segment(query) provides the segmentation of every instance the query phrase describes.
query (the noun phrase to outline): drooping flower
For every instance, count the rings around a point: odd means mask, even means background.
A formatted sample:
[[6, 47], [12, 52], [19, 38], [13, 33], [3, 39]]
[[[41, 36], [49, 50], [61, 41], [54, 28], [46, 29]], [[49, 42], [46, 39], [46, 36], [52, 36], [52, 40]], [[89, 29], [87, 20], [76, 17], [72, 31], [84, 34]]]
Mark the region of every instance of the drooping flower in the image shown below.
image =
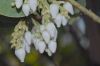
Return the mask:
[[25, 34], [24, 38], [28, 45], [31, 45], [32, 39], [32, 35], [30, 31], [26, 31], [28, 32], [25, 32]]
[[27, 44], [27, 43], [23, 38], [23, 46], [26, 52], [26, 53], [30, 53], [30, 49], [31, 49], [29, 44]]
[[74, 12], [72, 4], [68, 2], [65, 2], [67, 3], [63, 3], [65, 4], [63, 5], [66, 10], [72, 15], [74, 14]]
[[45, 50], [46, 46], [45, 42], [41, 41], [39, 41], [38, 44], [38, 49], [40, 53], [43, 53]]
[[54, 20], [54, 21], [58, 28], [61, 27], [62, 18], [61, 14], [58, 14]]
[[68, 19], [66, 18], [64, 17], [66, 16], [62, 16], [62, 25], [64, 26], [68, 23]]
[[57, 43], [54, 41], [50, 41], [48, 45], [48, 47], [52, 53], [55, 53], [57, 48]]
[[43, 31], [42, 34], [43, 38], [46, 43], [49, 43], [50, 39], [50, 35], [47, 31]]
[[24, 3], [26, 4], [23, 4], [22, 8], [23, 14], [24, 12], [25, 16], [28, 16], [30, 13], [30, 7], [28, 3]]
[[21, 8], [22, 4], [23, 4], [23, 0], [15, 0], [15, 4], [18, 9]]
[[20, 62], [24, 62], [25, 56], [26, 55], [25, 50], [24, 48], [18, 48], [20, 49], [15, 49], [15, 54], [20, 61]]
[[58, 35], [57, 30], [55, 26], [52, 22], [51, 22], [47, 24], [46, 27], [46, 28], [49, 33], [52, 40], [56, 41], [57, 35], [57, 33]]
[[32, 11], [35, 12], [37, 7], [37, 0], [29, 0], [29, 4]]
[[50, 12], [52, 16], [52, 18], [55, 18], [57, 15], [59, 11], [59, 7], [58, 4], [51, 4], [50, 7]]

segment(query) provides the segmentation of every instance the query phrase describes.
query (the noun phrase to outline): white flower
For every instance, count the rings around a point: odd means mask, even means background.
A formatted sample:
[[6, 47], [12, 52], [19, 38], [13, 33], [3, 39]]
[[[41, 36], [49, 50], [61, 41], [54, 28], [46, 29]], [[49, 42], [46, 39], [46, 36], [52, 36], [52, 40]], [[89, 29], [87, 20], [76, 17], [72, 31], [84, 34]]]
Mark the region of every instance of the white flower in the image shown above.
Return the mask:
[[80, 31], [81, 32], [83, 33], [81, 34], [85, 34], [86, 30], [86, 26], [84, 21], [83, 18], [81, 18], [81, 17], [77, 20], [76, 25]]
[[68, 20], [68, 19], [64, 17], [66, 16], [62, 16], [62, 25], [65, 26], [67, 24]]
[[58, 28], [61, 27], [62, 18], [61, 14], [58, 14], [56, 18], [55, 17], [54, 21]]
[[55, 41], [50, 41], [50, 44], [49, 42], [48, 47], [52, 53], [55, 53], [56, 52], [57, 44]]
[[17, 8], [21, 8], [22, 4], [23, 4], [23, 0], [15, 0], [15, 4]]
[[30, 31], [26, 31], [28, 32], [25, 32], [25, 34], [24, 38], [28, 45], [31, 45], [32, 37], [32, 35]]
[[38, 44], [40, 40], [36, 38], [33, 38], [32, 41], [36, 50], [40, 49], [38, 48]]
[[43, 31], [42, 34], [43, 38], [46, 43], [49, 43], [50, 39], [50, 35], [47, 31]]
[[52, 52], [47, 48], [45, 50], [49, 56], [52, 56]]
[[29, 44], [27, 44], [27, 43], [23, 38], [23, 46], [26, 52], [29, 53], [30, 53], [30, 49], [31, 49]]
[[56, 4], [51, 4], [50, 7], [50, 12], [52, 16], [52, 18], [55, 18], [57, 15], [59, 11], [59, 6]]
[[27, 16], [28, 16], [30, 12], [30, 7], [28, 3], [26, 4], [27, 3], [23, 4], [22, 9], [22, 10], [26, 17]]
[[24, 62], [25, 56], [26, 54], [24, 48], [18, 48], [20, 49], [15, 49], [15, 54], [21, 62]]
[[73, 7], [72, 4], [69, 3], [69, 2], [65, 2], [67, 3], [64, 3], [64, 7], [69, 13], [73, 15], [74, 13]]
[[43, 53], [46, 47], [46, 45], [43, 41], [39, 41], [38, 44], [38, 49], [40, 53]]
[[52, 22], [51, 22], [47, 24], [46, 27], [46, 28], [49, 33], [52, 40], [56, 41], [57, 35], [57, 30], [55, 26]]
[[37, 7], [37, 0], [29, 0], [29, 4], [32, 11], [35, 12]]

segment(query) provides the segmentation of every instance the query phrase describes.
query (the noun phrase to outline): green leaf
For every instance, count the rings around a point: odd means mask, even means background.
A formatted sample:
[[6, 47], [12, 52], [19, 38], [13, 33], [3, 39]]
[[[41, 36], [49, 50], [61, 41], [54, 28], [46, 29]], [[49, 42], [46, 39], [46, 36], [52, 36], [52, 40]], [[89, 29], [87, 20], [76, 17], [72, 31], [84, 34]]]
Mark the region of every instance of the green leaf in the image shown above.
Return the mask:
[[16, 7], [12, 7], [11, 5], [13, 1], [14, 3], [14, 0], [0, 0], [0, 15], [1, 15], [9, 17], [13, 17], [17, 18], [20, 17], [24, 17], [25, 16], [21, 9], [17, 10]]

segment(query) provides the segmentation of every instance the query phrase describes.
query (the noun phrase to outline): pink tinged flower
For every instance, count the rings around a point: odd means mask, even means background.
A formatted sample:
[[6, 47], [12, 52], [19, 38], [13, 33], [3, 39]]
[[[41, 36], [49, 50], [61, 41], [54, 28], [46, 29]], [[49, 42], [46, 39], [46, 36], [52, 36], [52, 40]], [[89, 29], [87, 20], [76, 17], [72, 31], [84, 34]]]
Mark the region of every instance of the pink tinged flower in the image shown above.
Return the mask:
[[25, 56], [26, 54], [24, 48], [18, 48], [20, 49], [15, 49], [15, 54], [20, 61], [20, 62], [24, 62]]
[[51, 4], [50, 7], [50, 11], [52, 18], [55, 18], [57, 15], [59, 11], [59, 6], [56, 4]]
[[51, 22], [47, 24], [46, 27], [47, 30], [50, 35], [51, 39], [55, 41], [56, 41], [57, 35], [57, 30], [55, 26], [52, 22]]
[[58, 14], [54, 21], [58, 28], [61, 27], [62, 18], [61, 14]]
[[68, 23], [68, 19], [66, 18], [64, 17], [66, 16], [62, 16], [62, 25], [64, 26]]
[[65, 2], [67, 3], [64, 3], [64, 7], [72, 16], [74, 13], [74, 12], [72, 4], [68, 3], [70, 2]]
[[35, 12], [37, 7], [37, 0], [29, 0], [29, 5], [32, 11]]
[[30, 14], [30, 8], [29, 4], [23, 4], [22, 9], [22, 10], [26, 17], [27, 16]]
[[41, 41], [39, 41], [38, 44], [38, 49], [40, 53], [43, 53], [45, 50], [46, 46], [45, 42]]
[[15, 4], [18, 9], [21, 8], [22, 4], [23, 4], [23, 0], [15, 0]]
[[42, 34], [43, 38], [46, 43], [49, 43], [50, 39], [50, 35], [47, 31], [43, 31]]
[[28, 45], [31, 45], [32, 39], [32, 35], [30, 31], [26, 31], [28, 32], [25, 32], [25, 36], [24, 37], [25, 40]]
[[52, 53], [55, 53], [56, 52], [57, 44], [55, 41], [50, 41], [50, 44], [49, 42], [48, 47]]

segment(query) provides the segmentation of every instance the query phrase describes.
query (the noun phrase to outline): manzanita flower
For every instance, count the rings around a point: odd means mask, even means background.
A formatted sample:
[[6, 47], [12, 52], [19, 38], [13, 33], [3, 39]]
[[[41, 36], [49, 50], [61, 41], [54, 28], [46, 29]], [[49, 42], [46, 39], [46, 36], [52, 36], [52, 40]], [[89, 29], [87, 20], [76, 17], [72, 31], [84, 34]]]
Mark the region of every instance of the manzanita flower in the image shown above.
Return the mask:
[[29, 44], [26, 44], [28, 43], [24, 40], [26, 39], [23, 39], [23, 46], [26, 52], [26, 53], [30, 53], [30, 49], [31, 49]]
[[61, 13], [60, 15], [59, 13], [54, 20], [54, 21], [58, 28], [61, 27], [62, 17]]
[[62, 16], [62, 25], [65, 26], [67, 24], [68, 20], [68, 19], [64, 17], [66, 16]]
[[32, 39], [32, 35], [30, 31], [26, 31], [25, 34], [24, 38], [28, 45], [31, 45]]
[[64, 3], [64, 7], [72, 16], [74, 13], [74, 12], [72, 4], [68, 2]]
[[61, 25], [65, 26], [68, 22], [68, 19], [64, 16], [60, 14], [59, 13], [55, 19], [54, 18], [54, 23], [58, 26], [56, 27], [61, 27]]
[[43, 38], [46, 43], [49, 43], [50, 39], [50, 35], [47, 31], [43, 31], [42, 34]]
[[23, 14], [24, 12], [25, 16], [28, 16], [30, 13], [30, 7], [28, 3], [24, 3], [26, 4], [23, 4], [22, 8]]
[[15, 49], [15, 54], [18, 58], [20, 61], [20, 62], [24, 62], [25, 56], [26, 55], [25, 50], [24, 48], [17, 48], [19, 49]]
[[43, 53], [45, 51], [46, 45], [44, 41], [39, 41], [38, 44], [38, 49], [40, 53]]
[[55, 53], [56, 52], [57, 44], [55, 41], [50, 41], [48, 45], [48, 47], [52, 53]]
[[56, 41], [57, 35], [57, 33], [58, 35], [57, 30], [55, 26], [52, 22], [49, 22], [46, 26], [46, 28], [49, 33], [52, 40]]
[[18, 9], [21, 8], [22, 4], [23, 4], [23, 0], [15, 0], [15, 4]]
[[51, 4], [50, 7], [50, 12], [52, 16], [52, 18], [55, 18], [57, 15], [59, 11], [59, 7], [58, 4]]
[[37, 7], [37, 0], [29, 0], [29, 4], [32, 11], [35, 12]]
[[46, 53], [47, 51], [48, 56], [52, 56], [52, 51], [51, 53], [50, 49], [46, 48], [45, 51]]

